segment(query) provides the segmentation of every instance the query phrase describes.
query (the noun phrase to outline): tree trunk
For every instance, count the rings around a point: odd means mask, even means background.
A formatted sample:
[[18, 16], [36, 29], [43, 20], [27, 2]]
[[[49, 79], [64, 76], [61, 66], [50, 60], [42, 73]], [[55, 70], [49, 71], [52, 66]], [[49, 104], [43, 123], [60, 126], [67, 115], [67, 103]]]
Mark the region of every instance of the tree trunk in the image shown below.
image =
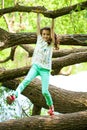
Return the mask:
[[80, 112], [69, 114], [62, 114], [56, 115], [52, 117], [48, 116], [34, 116], [26, 118], [21, 119], [11, 120], [5, 122], [1, 122], [0, 125], [0, 130], [6, 130], [4, 129], [9, 130], [55, 130], [53, 129], [58, 130], [86, 130], [87, 128], [87, 111], [82, 111], [84, 112]]
[[55, 75], [59, 73], [62, 68], [67, 66], [80, 63], [85, 62], [87, 62], [87, 51], [85, 52], [72, 53], [61, 58], [56, 58], [52, 60], [52, 66], [53, 70], [52, 74], [54, 74]]
[[[52, 96], [55, 108], [56, 113], [57, 112], [64, 113], [69, 113], [81, 111], [83, 110], [83, 111], [87, 109], [87, 92], [77, 92], [65, 90], [52, 85], [50, 85], [49, 88], [49, 90]], [[36, 79], [33, 80], [23, 92], [23, 96], [24, 95], [30, 99], [33, 104], [39, 108], [43, 108], [41, 107], [48, 109], [48, 105], [47, 107], [44, 97], [42, 96], [41, 89], [41, 82], [40, 80], [36, 78]], [[10, 88], [8, 89], [13, 89], [15, 90], [19, 83], [19, 81], [14, 81], [16, 82], [7, 81], [9, 82], [5, 82], [4, 81], [3, 86]], [[37, 110], [39, 110], [38, 108]]]
[[[36, 43], [36, 37], [37, 39], [36, 33], [10, 33], [0, 28], [0, 42], [1, 40], [0, 45], [0, 50], [2, 50], [6, 48], [18, 45], [25, 44], [29, 44]], [[79, 35], [81, 34], [77, 34], [75, 35], [62, 35], [57, 37], [59, 38], [60, 36], [60, 44], [63, 45], [78, 45], [82, 46], [80, 45], [84, 46], [87, 46], [86, 42], [87, 38], [87, 35], [85, 34], [83, 34]]]
[[[63, 114], [55, 115], [55, 116], [51, 118], [50, 116], [33, 116], [28, 118], [16, 120], [13, 120], [5, 122], [0, 123], [0, 130], [6, 129], [7, 130], [11, 129], [14, 130], [18, 129], [21, 130], [37, 130], [35, 129], [42, 130], [48, 129], [65, 130], [83, 130], [87, 129], [87, 111], [83, 111], [87, 109], [87, 92], [78, 92], [68, 91], [57, 87], [50, 84], [49, 89], [49, 90], [52, 96], [56, 112], [65, 113], [71, 113], [69, 114]], [[16, 6], [10, 8], [2, 9], [0, 10], [0, 14], [2, 15], [11, 12], [29, 12], [42, 13], [45, 17], [54, 18], [68, 14], [73, 10], [76, 12], [79, 11], [86, 9], [87, 5], [87, 1], [74, 5], [53, 11], [50, 11], [43, 7], [27, 7], [21, 6], [17, 4]], [[2, 50], [6, 48], [16, 46], [16, 45], [29, 44], [36, 43], [36, 39], [37, 39], [36, 33], [9, 33], [2, 29], [0, 29], [0, 50]], [[29, 98], [34, 105], [33, 111], [33, 115], [40, 114], [41, 107], [48, 108], [46, 104], [45, 100], [41, 93], [41, 84], [40, 80], [36, 79], [30, 83], [30, 84], [23, 92], [24, 95]], [[87, 51], [83, 52], [82, 52], [71, 54], [67, 56], [65, 56], [60, 59], [58, 58], [53, 60], [52, 66], [54, 70], [53, 74], [57, 74], [62, 68], [63, 67], [77, 63], [86, 62], [87, 60]], [[87, 46], [87, 35], [85, 34], [81, 35], [75, 34], [77, 35], [64, 35], [58, 36], [58, 40], [60, 40], [60, 44], [63, 45], [74, 45]], [[17, 70], [5, 71], [0, 72], [0, 80], [1, 82], [16, 78], [17, 77], [26, 75], [28, 71], [29, 67], [25, 67]], [[13, 79], [12, 81], [8, 82], [5, 82], [2, 84], [11, 89], [16, 89], [19, 83], [18, 79], [16, 83]], [[78, 112], [78, 111], [82, 111], [83, 112]], [[72, 113], [75, 112], [77, 113]]]
[[[82, 52], [86, 52], [87, 51], [87, 47], [81, 47], [79, 48], [71, 47], [71, 49], [61, 49], [61, 48], [58, 50], [53, 50], [53, 54], [52, 57], [55, 58], [62, 57], [68, 55], [72, 53]], [[29, 45], [20, 45], [24, 50], [28, 52], [30, 58], [31, 57], [32, 57], [34, 51], [34, 47], [33, 47]]]
[[[60, 58], [54, 58], [52, 61], [52, 70], [53, 68], [52, 74], [55, 75], [59, 73], [62, 68], [67, 66], [83, 62], [87, 62], [87, 51], [84, 52], [72, 53], [68, 55], [64, 56]], [[16, 69], [11, 70], [7, 70], [0, 72], [0, 82], [4, 81], [9, 80], [23, 76], [27, 74], [29, 69], [30, 69], [30, 65], [29, 67], [24, 67]]]
[[41, 111], [41, 107], [42, 109], [41, 105], [40, 107], [34, 104], [33, 106], [32, 115], [40, 115]]

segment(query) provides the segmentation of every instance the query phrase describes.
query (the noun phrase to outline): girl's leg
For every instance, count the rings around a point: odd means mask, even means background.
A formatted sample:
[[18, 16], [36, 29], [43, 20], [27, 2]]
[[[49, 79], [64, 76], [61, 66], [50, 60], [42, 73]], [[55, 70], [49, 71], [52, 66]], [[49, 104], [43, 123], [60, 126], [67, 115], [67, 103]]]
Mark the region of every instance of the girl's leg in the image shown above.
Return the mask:
[[48, 113], [50, 116], [54, 115], [54, 108], [52, 98], [48, 90], [49, 82], [49, 77], [50, 73], [49, 70], [43, 69], [41, 69], [40, 73], [42, 81], [42, 93], [46, 100], [46, 104], [49, 106], [49, 110]]
[[45, 69], [41, 69], [40, 72], [40, 74], [42, 82], [42, 93], [46, 100], [46, 103], [49, 107], [53, 105], [53, 103], [51, 95], [48, 89], [49, 85], [49, 81], [50, 71]]
[[17, 98], [19, 93], [20, 94], [32, 80], [38, 75], [37, 66], [35, 65], [33, 65], [25, 78], [19, 85], [14, 93], [14, 94]]

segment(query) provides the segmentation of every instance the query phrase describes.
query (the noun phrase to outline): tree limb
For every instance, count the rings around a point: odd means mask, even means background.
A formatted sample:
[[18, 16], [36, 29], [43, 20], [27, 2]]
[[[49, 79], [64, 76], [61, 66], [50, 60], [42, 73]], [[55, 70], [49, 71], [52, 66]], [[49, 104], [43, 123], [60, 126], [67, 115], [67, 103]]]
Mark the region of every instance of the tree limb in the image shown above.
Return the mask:
[[17, 46], [15, 46], [11, 48], [11, 51], [9, 56], [5, 59], [4, 60], [0, 60], [0, 63], [3, 63], [8, 61], [11, 60], [13, 61], [14, 59], [15, 49], [16, 51]]
[[[0, 29], [0, 35], [1, 33], [0, 38], [0, 50], [2, 50], [6, 48], [18, 45], [27, 44], [37, 43], [36, 42], [37, 37], [36, 33], [10, 33], [6, 31], [1, 28]], [[79, 35], [81, 34], [78, 34], [74, 35], [60, 35], [62, 36], [57, 35], [60, 37], [60, 44], [63, 45], [76, 45], [83, 46], [87, 46], [87, 34], [83, 34]], [[82, 42], [77, 42], [80, 40]], [[78, 40], [75, 40], [76, 39]]]
[[[72, 53], [82, 52], [86, 52], [87, 51], [87, 47], [83, 47], [77, 48], [73, 47], [70, 49], [65, 49], [53, 50], [53, 54], [52, 57], [55, 58], [62, 57], [68, 55]], [[33, 47], [29, 45], [19, 45], [24, 49], [26, 50], [24, 51], [27, 51], [29, 55], [29, 57], [32, 57], [34, 51], [34, 47]]]
[[86, 130], [87, 128], [87, 111], [81, 111], [83, 112], [79, 112], [70, 114], [63, 114], [55, 115], [54, 117], [46, 116], [34, 116], [21, 119], [11, 120], [3, 122], [0, 122], [0, 130], [6, 129], [7, 130], [11, 129], [14, 130], [18, 130], [16, 129], [23, 130], [38, 130], [36, 129], [41, 130], [54, 130], [52, 129], [59, 130]]
[[[54, 58], [52, 61], [52, 70], [53, 68], [52, 74], [56, 74], [55, 75], [59, 73], [62, 68], [67, 66], [79, 63], [86, 62], [87, 62], [87, 51], [84, 52], [72, 53], [68, 55], [64, 56], [60, 58]], [[28, 67], [17, 68], [19, 69], [7, 70], [0, 73], [0, 82], [7, 80], [11, 80], [11, 79], [20, 77], [26, 75], [28, 71], [30, 68], [30, 66], [26, 66]]]
[[[49, 90], [52, 96], [54, 104], [55, 110], [56, 112], [65, 113], [71, 113], [81, 111], [87, 110], [87, 92], [79, 92], [69, 91], [55, 86], [50, 84], [49, 86]], [[41, 80], [40, 80], [36, 78], [36, 79], [33, 80], [24, 90], [22, 94], [30, 99], [30, 101], [35, 105], [39, 107], [37, 108], [43, 108], [41, 107], [48, 109], [48, 105], [47, 107], [44, 97], [42, 96], [41, 85]], [[10, 81], [12, 80], [8, 81], [4, 81], [2, 85], [10, 89], [15, 90], [20, 82], [21, 82], [20, 80], [14, 81], [15, 80]], [[21, 80], [23, 80], [22, 78]]]
[[45, 7], [41, 6], [33, 7], [29, 6], [31, 7], [21, 6], [17, 4], [15, 5], [17, 6], [2, 9], [0, 9], [0, 14], [1, 16], [7, 13], [18, 12], [26, 12], [30, 13], [31, 12], [38, 13], [38, 12], [42, 14], [46, 17], [51, 18], [55, 18], [68, 14], [72, 12], [70, 11], [74, 11], [77, 12], [83, 10], [87, 8], [87, 1], [83, 2], [67, 7], [63, 7], [62, 9], [53, 10], [55, 11], [47, 10]]
[[[59, 58], [56, 58], [52, 60], [52, 66], [53, 70], [52, 74], [57, 74], [59, 73], [62, 68], [67, 66], [79, 63], [87, 62], [87, 50], [86, 52], [82, 52], [72, 53], [63, 57]], [[58, 73], [57, 73], [57, 72], [58, 72]]]

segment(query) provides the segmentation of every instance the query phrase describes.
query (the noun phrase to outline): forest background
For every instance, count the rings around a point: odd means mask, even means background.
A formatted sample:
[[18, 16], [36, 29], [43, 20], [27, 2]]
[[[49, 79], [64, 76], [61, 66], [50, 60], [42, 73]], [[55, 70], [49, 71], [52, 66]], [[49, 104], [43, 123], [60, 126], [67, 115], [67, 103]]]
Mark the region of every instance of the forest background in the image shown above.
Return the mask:
[[[55, 33], [60, 34], [87, 34], [87, 10], [82, 10], [84, 11], [74, 12], [74, 11], [70, 14], [59, 17], [55, 19]], [[11, 29], [10, 32], [36, 32], [37, 28], [36, 27], [36, 15], [37, 17], [36, 13], [29, 13], [17, 12], [13, 12], [15, 13], [10, 13], [5, 15], [9, 21], [7, 25], [5, 18], [4, 20], [4, 17], [0, 17], [0, 27], [8, 31], [9, 31], [8, 24], [10, 25], [11, 22], [14, 21]], [[62, 0], [60, 3], [60, 0], [51, 0], [49, 3], [49, 0], [4, 0], [4, 8], [14, 6], [14, 4], [18, 2], [20, 5], [27, 6], [43, 6], [49, 10], [54, 10], [72, 5], [85, 1], [86, 0]], [[8, 62], [2, 63], [0, 65], [1, 68], [10, 69], [22, 67], [28, 65], [30, 65], [31, 58], [29, 58], [28, 54], [24, 49], [19, 46], [18, 46], [16, 50], [15, 56], [15, 60], [13, 61], [9, 60]], [[82, 64], [72, 65], [72, 69], [71, 74], [75, 74], [82, 71], [86, 71], [87, 69], [87, 63], [80, 63]], [[44, 27], [45, 25], [50, 26], [51, 24], [51, 19], [49, 18], [43, 17], [45, 16], [41, 15], [41, 27]], [[9, 56], [10, 52], [10, 48], [8, 48], [8, 49], [0, 51], [0, 60], [2, 60]], [[5, 101], [4, 98], [5, 99], [3, 95], [5, 95], [7, 94], [5, 93], [10, 91], [1, 87], [0, 91], [0, 95], [2, 98], [1, 102], [4, 100], [4, 103], [6, 103]], [[3, 104], [0, 107], [4, 114], [5, 115], [0, 119], [6, 120], [3, 117], [7, 117], [6, 116], [4, 112], [5, 110], [4, 108], [8, 107], [7, 104]], [[66, 46], [60, 45], [60, 48], [73, 48], [73, 46]], [[3, 0], [1, 0], [0, 3], [0, 8], [3, 8], [3, 4], [2, 6]], [[66, 71], [67, 70], [67, 66], [63, 69]], [[9, 107], [8, 109], [14, 109], [10, 107]], [[80, 11], [80, 8], [79, 9]]]

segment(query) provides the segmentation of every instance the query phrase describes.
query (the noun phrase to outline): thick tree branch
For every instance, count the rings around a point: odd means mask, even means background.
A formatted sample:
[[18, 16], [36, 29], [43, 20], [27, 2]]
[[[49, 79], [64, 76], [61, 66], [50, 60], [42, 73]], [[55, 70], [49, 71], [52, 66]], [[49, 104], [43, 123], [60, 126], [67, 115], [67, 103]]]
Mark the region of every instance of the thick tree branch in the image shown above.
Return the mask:
[[[37, 43], [36, 42], [37, 37], [36, 33], [10, 33], [0, 28], [0, 50], [2, 50], [6, 48], [18, 45], [27, 44]], [[83, 46], [87, 46], [87, 34], [77, 34], [73, 35], [63, 35], [59, 36], [58, 34], [58, 41], [60, 38], [60, 44], [63, 45], [76, 45]]]
[[0, 28], [0, 35], [1, 33], [0, 38], [0, 50], [4, 50], [3, 49], [17, 45], [26, 44], [31, 44], [36, 42], [36, 37], [37, 39], [36, 33], [9, 33], [6, 31]]
[[[70, 49], [65, 49], [53, 50], [53, 54], [52, 57], [55, 58], [62, 57], [68, 55], [72, 53], [82, 52], [86, 52], [87, 51], [87, 47], [83, 47], [77, 48], [73, 47]], [[29, 57], [32, 57], [34, 51], [34, 47], [33, 47], [29, 45], [19, 45], [24, 49], [26, 50], [24, 51], [27, 51], [29, 55]]]
[[[78, 48], [72, 47], [72, 49], [64, 49], [54, 50], [53, 52], [53, 56], [51, 57], [56, 58], [61, 57], [62, 58], [64, 56], [68, 55], [72, 53], [82, 52], [86, 52], [87, 51], [87, 47], [82, 47]], [[29, 57], [32, 57], [34, 49], [35, 48], [29, 45], [25, 45], [27, 44], [23, 45], [20, 45], [28, 54]], [[14, 60], [14, 56], [16, 47], [15, 46], [11, 48], [11, 52], [9, 57], [8, 57], [4, 60], [0, 60], [0, 63], [3, 63], [9, 61], [7, 60], [12, 60], [13, 61]]]
[[[26, 130], [31, 129], [29, 130], [35, 129], [42, 130], [47, 129], [66, 130], [64, 129], [71, 130], [82, 130], [87, 128], [87, 111], [79, 112], [78, 111], [86, 110], [87, 108], [87, 93], [81, 92], [75, 92], [64, 90], [52, 85], [50, 85], [49, 90], [51, 93], [53, 98], [55, 109], [55, 111], [63, 113], [69, 113], [71, 114], [63, 114], [56, 116], [52, 118], [48, 117], [49, 116], [43, 117], [39, 116], [22, 119], [17, 120], [13, 120], [6, 122], [0, 123], [0, 130], [6, 129], [7, 130], [11, 129], [15, 130], [19, 128], [19, 130], [27, 129]], [[52, 18], [56, 18], [70, 13], [74, 10], [76, 12], [83, 10], [87, 8], [87, 1], [74, 5], [69, 7], [64, 7], [64, 8], [53, 11], [48, 10], [44, 7], [39, 7], [41, 6], [35, 7], [28, 7], [17, 5], [16, 6], [3, 9], [0, 9], [0, 15], [3, 15], [7, 13], [16, 12], [28, 12], [41, 13], [46, 17]], [[36, 43], [36, 33], [29, 33], [31, 34], [26, 33], [22, 33], [18, 34], [14, 33], [9, 33], [5, 31], [2, 29], [0, 29], [0, 50], [17, 45], [20, 45], [27, 51], [29, 50], [23, 46], [22, 45], [23, 44], [29, 44]], [[84, 53], [82, 49], [79, 53], [77, 49], [77, 53], [71, 50], [72, 51], [67, 53], [69, 54], [64, 55], [64, 57], [54, 59], [52, 63], [52, 68], [53, 66], [54, 72], [52, 73], [57, 74], [61, 69], [61, 68], [66, 66], [83, 62], [87, 62], [87, 50], [85, 49], [84, 48], [85, 52]], [[41, 84], [40, 80], [36, 80], [35, 78], [30, 84], [23, 92], [23, 94], [29, 98], [36, 107], [37, 105], [37, 113], [39, 113], [41, 108], [41, 107], [48, 108], [43, 97], [41, 93]], [[63, 45], [76, 45], [87, 46], [87, 35], [62, 35], [60, 38], [60, 44]], [[0, 80], [1, 82], [16, 78], [22, 76], [26, 75], [30, 67], [25, 67], [20, 69], [10, 70], [0, 72]], [[2, 84], [5, 85], [11, 89], [16, 89], [16, 86], [17, 88], [19, 82], [17, 82], [12, 85], [11, 83], [10, 85], [6, 82]], [[12, 54], [10, 58], [13, 59], [15, 49], [10, 53]], [[72, 113], [73, 112], [78, 112], [76, 113]], [[58, 53], [55, 57], [57, 57]], [[56, 53], [58, 52], [53, 52]], [[37, 98], [34, 97], [36, 96]]]
[[[56, 58], [52, 60], [52, 68], [53, 70], [52, 74], [58, 74], [62, 68], [67, 66], [79, 63], [86, 62], [87, 62], [87, 51], [83, 52], [72, 53], [68, 55], [64, 56], [60, 58]], [[29, 65], [28, 67], [24, 67], [17, 69], [2, 71], [0, 74], [0, 82], [13, 79], [14, 78], [16, 78], [26, 75], [29, 69], [30, 69]]]
[[52, 118], [48, 116], [34, 116], [22, 119], [12, 120], [7, 121], [5, 122], [1, 122], [0, 125], [0, 130], [5, 130], [3, 129], [10, 130], [8, 129], [14, 130], [18, 130], [16, 129], [23, 130], [38, 130], [36, 129], [41, 130], [54, 130], [52, 129], [59, 130], [86, 130], [87, 128], [87, 111], [81, 111], [83, 112], [79, 112], [70, 114], [64, 114], [60, 115], [62, 114], [57, 115]]
[[34, 49], [35, 48], [29, 45], [20, 45], [28, 54], [29, 57], [32, 57]]
[[15, 51], [17, 47], [18, 46], [15, 46], [11, 48], [11, 50], [10, 54], [6, 59], [2, 60], [0, 60], [0, 63], [3, 63], [8, 61], [11, 60], [13, 61], [14, 59]]
[[[5, 70], [4, 72], [4, 70], [0, 72], [0, 76], [1, 74], [0, 79], [1, 77], [0, 81], [2, 82], [4, 80], [5, 82], [6, 78], [8, 80], [13, 79], [19, 77], [25, 76], [30, 68], [31, 67], [24, 67], [20, 68], [11, 70]], [[11, 77], [10, 78], [10, 76], [11, 76]], [[4, 79], [5, 78], [5, 81]]]
[[[49, 85], [49, 90], [52, 96], [55, 108], [56, 113], [57, 112], [64, 113], [69, 113], [87, 110], [87, 92], [77, 92], [65, 90], [61, 88], [57, 87], [53, 85]], [[40, 80], [36, 78], [36, 79], [33, 80], [27, 87], [23, 92], [22, 94], [29, 98], [34, 105], [38, 106], [38, 108], [43, 108], [41, 107], [48, 109], [48, 105], [47, 107], [44, 97], [42, 96], [41, 85], [41, 80]], [[3, 86], [7, 87], [7, 88], [15, 90], [20, 82], [19, 80], [18, 82], [18, 80], [14, 82], [13, 80], [11, 81], [3, 82]], [[23, 80], [22, 78], [21, 80]]]
[[[0, 63], [3, 63], [8, 61], [11, 60], [13, 61], [14, 59], [15, 51], [17, 47], [18, 46], [13, 46], [11, 49], [10, 55], [6, 58], [4, 60], [0, 60]], [[28, 56], [30, 56], [31, 57], [33, 53], [34, 49], [32, 46], [26, 45], [20, 45], [24, 50], [28, 52]]]
[[16, 6], [2, 9], [0, 9], [0, 15], [3, 15], [7, 13], [18, 12], [29, 12], [27, 13], [32, 12], [38, 13], [38, 12], [43, 14], [45, 17], [54, 18], [65, 15], [71, 13], [71, 11], [73, 11], [77, 12], [83, 10], [87, 8], [87, 1], [83, 2], [82, 2], [71, 6], [62, 8], [63, 9], [53, 10], [55, 11], [48, 10], [44, 7], [39, 6], [35, 7], [31, 7], [21, 6], [17, 4]]
[[[52, 64], [53, 71], [52, 74], [57, 74], [58, 74], [62, 68], [67, 66], [79, 63], [87, 62], [87, 50], [86, 52], [82, 52], [72, 53], [63, 57], [59, 58], [57, 58], [53, 59]], [[57, 73], [57, 72], [58, 72], [58, 73]]]

